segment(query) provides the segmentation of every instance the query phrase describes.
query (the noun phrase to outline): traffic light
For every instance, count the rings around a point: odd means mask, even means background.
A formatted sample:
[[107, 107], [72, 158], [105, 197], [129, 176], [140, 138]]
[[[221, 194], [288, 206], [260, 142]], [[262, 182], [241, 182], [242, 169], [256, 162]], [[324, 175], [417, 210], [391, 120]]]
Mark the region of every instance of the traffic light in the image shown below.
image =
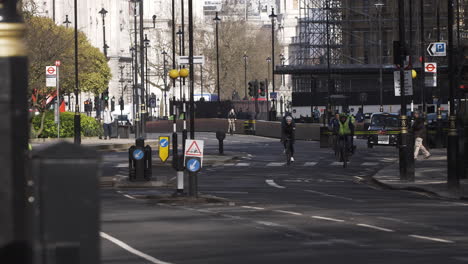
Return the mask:
[[121, 112], [122, 111], [124, 110], [124, 101], [122, 97], [120, 97], [119, 102]]
[[255, 84], [254, 81], [249, 81], [248, 84], [248, 95], [252, 97], [253, 95], [254, 97], [254, 95], [255, 91], [254, 93], [255, 87], [254, 89]]
[[109, 99], [109, 93], [107, 90], [103, 93], [104, 99], [106, 101], [110, 100]]
[[260, 81], [259, 84], [259, 94], [261, 97], [265, 97], [266, 95], [266, 88], [265, 83], [264, 81]]

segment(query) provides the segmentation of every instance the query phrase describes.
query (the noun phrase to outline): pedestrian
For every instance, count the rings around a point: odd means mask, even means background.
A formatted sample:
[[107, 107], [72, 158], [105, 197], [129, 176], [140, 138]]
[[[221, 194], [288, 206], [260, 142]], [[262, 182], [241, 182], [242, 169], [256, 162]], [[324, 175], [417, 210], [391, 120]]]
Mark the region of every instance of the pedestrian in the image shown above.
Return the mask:
[[232, 108], [228, 114], [228, 131], [231, 136], [232, 136], [235, 131], [235, 122], [237, 118], [236, 114], [234, 109]]
[[294, 152], [295, 134], [296, 126], [294, 122], [292, 117], [288, 115], [283, 118], [281, 130], [281, 138], [280, 142], [283, 144], [284, 148], [284, 153], [285, 153], [288, 146], [287, 144], [289, 144], [290, 154], [291, 154], [290, 161], [294, 163]]
[[319, 123], [320, 121], [320, 111], [319, 111], [317, 106], [315, 106], [313, 113], [313, 117], [314, 121], [312, 122]]
[[103, 112], [103, 122], [104, 136], [104, 140], [108, 139], [106, 138], [110, 139], [112, 131], [112, 127], [111, 127], [113, 120], [110, 110], [108, 109], [108, 105], [105, 105], [105, 108]]
[[420, 116], [419, 112], [415, 112], [414, 115], [414, 122], [412, 127], [415, 139], [414, 159], [417, 160], [420, 151], [422, 151], [425, 159], [428, 159], [431, 155], [430, 153], [423, 144], [423, 138], [425, 138], [426, 132], [425, 122], [424, 118], [420, 117]]

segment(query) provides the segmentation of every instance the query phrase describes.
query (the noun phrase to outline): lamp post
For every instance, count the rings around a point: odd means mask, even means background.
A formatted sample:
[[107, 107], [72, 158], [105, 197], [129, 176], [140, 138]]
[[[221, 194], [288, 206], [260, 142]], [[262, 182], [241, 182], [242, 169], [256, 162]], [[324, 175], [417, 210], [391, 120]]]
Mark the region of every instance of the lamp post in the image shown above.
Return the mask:
[[[182, 46], [183, 40], [182, 41], [183, 34], [182, 29], [180, 26], [179, 29], [176, 34], [178, 35], [179, 43], [179, 55], [182, 56], [182, 50], [183, 50]], [[182, 82], [182, 78], [180, 78], [179, 81], [179, 88], [180, 92], [179, 96], [179, 101], [182, 101], [182, 98], [186, 99], [185, 98], [185, 93], [183, 91]], [[179, 70], [180, 68], [182, 66], [179, 66]]]
[[103, 31], [103, 49], [105, 57], [107, 58], [107, 49], [108, 47], [106, 43], [105, 25], [105, 17], [108, 12], [108, 11], [103, 8], [99, 11], [99, 15], [100, 13], [102, 17]]
[[146, 102], [146, 106], [148, 109], [149, 103], [149, 91], [148, 72], [148, 49], [150, 46], [150, 41], [147, 36], [147, 34], [145, 34], [144, 44], [145, 50], [145, 61], [146, 83], [145, 92]]
[[77, 0], [74, 0], [74, 34], [75, 62], [75, 101], [76, 99], [75, 104], [74, 127], [74, 144], [80, 145], [81, 143], [81, 117], [79, 111], [79, 101], [78, 96], [79, 90], [78, 73], [79, 75], [78, 66], [78, 13]]
[[[272, 62], [272, 70], [271, 68], [272, 74], [272, 88], [273, 94], [275, 91], [275, 80], [274, 76], [275, 58], [275, 33], [274, 35], [275, 29], [275, 21], [277, 17], [277, 16], [274, 12], [274, 8], [272, 8], [272, 11], [270, 15], [268, 16], [271, 18], [272, 30], [271, 34], [272, 48], [272, 56], [271, 54]], [[275, 99], [273, 99], [273, 111], [272, 116], [275, 121], [276, 119], [276, 108]]]
[[[135, 67], [134, 60], [135, 54], [134, 56], [135, 51], [135, 48], [131, 46], [130, 50], [132, 61], [131, 66], [132, 84], [132, 111], [134, 120], [136, 121], [137, 116], [136, 116], [138, 112], [137, 111], [135, 101], [136, 103], [136, 90], [135, 73], [134, 75]], [[134, 121], [134, 124], [135, 130], [137, 126], [136, 125]]]
[[215, 18], [212, 20], [215, 21], [216, 27], [216, 52], [217, 70], [217, 86], [218, 98], [218, 102], [220, 102], [220, 96], [221, 98], [220, 90], [220, 86], [219, 67], [219, 38], [218, 29], [218, 25], [221, 20], [218, 16], [218, 12], [216, 12]]
[[142, 88], [141, 95], [141, 135], [144, 139], [145, 135], [145, 131], [146, 119], [147, 111], [145, 106], [144, 87], [145, 70], [144, 65], [145, 62], [144, 57], [144, 30], [143, 17], [144, 11], [143, 0], [139, 0], [139, 20], [140, 28], [139, 26], [140, 50], [140, 64], [141, 62], [140, 70], [141, 74], [140, 78], [141, 80], [141, 90]]
[[329, 0], [326, 0], [325, 13], [326, 11], [326, 36], [327, 58], [327, 100], [325, 112], [325, 118], [323, 118], [324, 126], [328, 124], [329, 120], [331, 117], [331, 85], [332, 87], [331, 80], [331, 57], [330, 38], [329, 21], [330, 9], [331, 11], [329, 4]]
[[267, 84], [265, 85], [269, 86], [270, 76], [270, 69], [271, 57], [267, 57], [266, 59], [267, 63]]
[[382, 55], [383, 57], [382, 50], [382, 10], [384, 5], [382, 1], [383, 0], [378, 0], [375, 4], [375, 6], [377, 10], [378, 15], [379, 35], [379, 78], [380, 98], [380, 112], [384, 112], [383, 103], [383, 66]]
[[247, 98], [247, 61], [248, 57], [246, 53], [245, 52], [243, 56], [244, 62], [244, 79], [245, 93], [244, 100], [247, 100], [248, 96]]
[[163, 57], [163, 72], [164, 78], [163, 76], [164, 86], [164, 116], [167, 117], [167, 79], [166, 62], [166, 57], [167, 53], [164, 49], [162, 53]]

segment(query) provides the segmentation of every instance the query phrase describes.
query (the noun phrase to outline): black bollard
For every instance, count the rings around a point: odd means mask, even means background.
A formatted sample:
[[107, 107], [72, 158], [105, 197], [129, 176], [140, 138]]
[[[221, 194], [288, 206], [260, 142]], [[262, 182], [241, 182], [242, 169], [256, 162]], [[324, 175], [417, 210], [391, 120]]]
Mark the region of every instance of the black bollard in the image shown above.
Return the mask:
[[216, 136], [219, 142], [219, 154], [224, 154], [224, 147], [223, 140], [225, 139], [226, 135], [227, 134], [223, 131], [217, 131], [216, 134]]

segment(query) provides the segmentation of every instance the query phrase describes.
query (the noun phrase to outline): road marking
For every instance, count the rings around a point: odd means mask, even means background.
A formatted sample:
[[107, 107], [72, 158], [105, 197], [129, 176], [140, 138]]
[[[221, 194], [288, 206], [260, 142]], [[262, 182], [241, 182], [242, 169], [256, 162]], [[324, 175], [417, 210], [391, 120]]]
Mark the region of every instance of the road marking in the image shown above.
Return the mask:
[[349, 198], [341, 196], [334, 195], [321, 192], [317, 191], [309, 190], [305, 190], [303, 191], [308, 192], [324, 196], [329, 197], [351, 201], [358, 202], [363, 202], [363, 200]]
[[443, 239], [430, 237], [417, 235], [409, 235], [410, 237], [422, 239], [438, 242], [447, 243], [456, 243], [453, 241]]
[[170, 264], [169, 262], [165, 262], [157, 259], [140, 251], [117, 239], [103, 232], [100, 232], [100, 236], [105, 239], [106, 239], [120, 247], [135, 255], [140, 257], [152, 263], [157, 264]]
[[128, 163], [119, 163], [121, 164], [117, 164], [116, 167], [117, 168], [124, 168], [128, 167]]
[[269, 185], [273, 187], [283, 189], [287, 187], [281, 186], [279, 185], [274, 182], [274, 180], [268, 179], [270, 180], [265, 180], [265, 182]]
[[136, 200], [136, 198], [126, 194], [124, 194], [125, 197]]
[[389, 229], [376, 226], [364, 224], [357, 224], [357, 226], [365, 227], [368, 228], [377, 230], [381, 231], [390, 232], [394, 232], [394, 230]]
[[265, 208], [250, 206], [240, 206], [243, 208], [249, 209], [260, 210], [264, 210]]
[[225, 163], [224, 166], [235, 166], [235, 164], [233, 163]]
[[269, 163], [265, 166], [278, 167], [283, 166], [287, 163], [283, 162], [271, 162]]
[[311, 216], [311, 218], [322, 220], [337, 222], [345, 222], [345, 220], [333, 218], [318, 216]]
[[224, 194], [248, 194], [248, 192], [234, 191], [211, 191], [211, 193]]
[[303, 165], [306, 166], [314, 166], [318, 163], [316, 162], [307, 162]]
[[[343, 164], [343, 162], [340, 162], [337, 161], [333, 162], [329, 165], [334, 166], [342, 166]], [[350, 164], [349, 160], [347, 163], [348, 164]]]
[[360, 165], [362, 166], [376, 166], [380, 164], [376, 162], [375, 162], [365, 162]]
[[273, 210], [276, 212], [288, 214], [299, 216], [301, 216], [304, 214], [295, 212], [290, 211], [278, 210]]
[[269, 226], [271, 226], [278, 227], [282, 225], [276, 223], [265, 221], [256, 221], [255, 223], [262, 225]]
[[238, 163], [234, 166], [247, 167], [245, 166], [250, 166], [250, 163]]

